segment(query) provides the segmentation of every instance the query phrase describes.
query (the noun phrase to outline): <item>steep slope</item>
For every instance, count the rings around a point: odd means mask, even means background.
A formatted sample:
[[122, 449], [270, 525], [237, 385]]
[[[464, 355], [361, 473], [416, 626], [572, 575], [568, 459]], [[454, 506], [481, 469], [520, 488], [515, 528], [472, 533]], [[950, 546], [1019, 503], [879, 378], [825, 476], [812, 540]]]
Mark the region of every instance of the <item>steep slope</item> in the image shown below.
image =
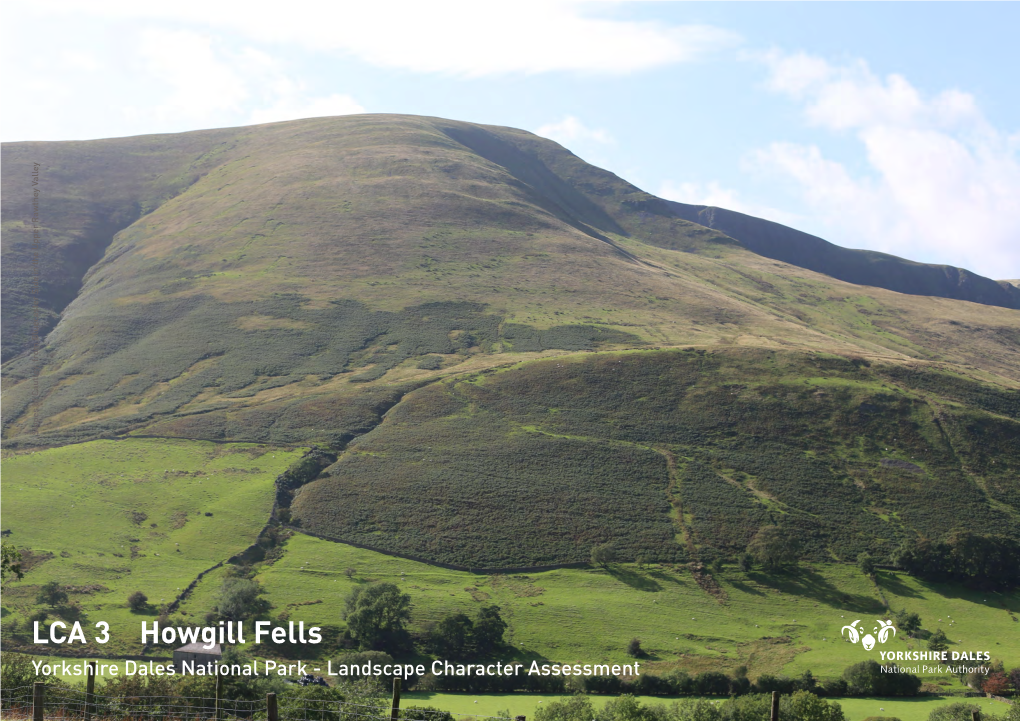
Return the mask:
[[[787, 347], [967, 366], [964, 372], [1008, 384], [1020, 379], [1017, 311], [856, 286], [754, 254], [728, 235], [678, 217], [669, 204], [584, 161], [558, 145], [523, 131], [411, 116], [367, 115], [317, 119], [217, 131], [80, 143], [12, 144], [4, 161], [19, 168], [38, 156], [46, 192], [45, 253], [86, 259], [45, 271], [54, 291], [42, 298], [61, 319], [38, 352], [22, 354], [4, 366], [4, 433], [13, 445], [57, 444], [128, 431], [204, 438], [338, 444], [364, 431], [408, 391], [438, 377], [568, 351], [675, 345]], [[22, 272], [26, 231], [16, 224], [26, 195], [15, 188], [9, 195], [13, 271]], [[25, 276], [15, 300], [3, 310], [15, 320], [15, 350], [24, 348]], [[101, 258], [80, 278], [81, 268], [107, 244]], [[101, 218], [101, 231], [80, 222], [85, 217]]]
[[906, 538], [936, 538], [955, 530], [1020, 536], [1020, 391], [997, 391], [954, 375], [826, 355], [763, 349], [712, 351], [690, 349], [574, 355], [437, 383], [409, 394], [376, 429], [356, 440], [324, 475], [299, 491], [289, 515], [305, 529], [334, 538], [424, 559], [476, 567], [510, 567], [586, 561], [593, 545], [612, 542], [622, 557], [674, 562], [738, 556], [761, 526], [779, 525], [818, 560], [853, 560], [864, 550], [884, 558]]
[[3, 145], [2, 212], [3, 319], [2, 332], [2, 359], [6, 361], [31, 348], [55, 326], [63, 309], [74, 299], [88, 270], [99, 261], [115, 235], [168, 199], [180, 193], [217, 162], [217, 157], [237, 131], [213, 130], [182, 134], [81, 142], [28, 142]]
[[1009, 308], [1020, 308], [1020, 288], [1010, 281], [994, 281], [958, 267], [919, 263], [880, 252], [842, 248], [817, 237], [776, 223], [717, 207], [691, 205], [668, 201], [669, 208], [679, 217], [719, 230], [740, 241], [745, 247], [761, 255], [812, 270], [855, 284], [874, 286], [909, 294], [944, 297]]

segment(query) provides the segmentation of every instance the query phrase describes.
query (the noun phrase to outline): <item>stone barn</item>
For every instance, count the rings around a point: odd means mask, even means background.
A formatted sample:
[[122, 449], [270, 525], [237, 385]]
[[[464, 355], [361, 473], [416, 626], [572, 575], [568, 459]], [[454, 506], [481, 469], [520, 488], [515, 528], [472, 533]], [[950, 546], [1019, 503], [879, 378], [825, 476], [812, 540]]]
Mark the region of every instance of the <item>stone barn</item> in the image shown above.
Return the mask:
[[201, 642], [194, 642], [176, 649], [173, 653], [173, 661], [174, 669], [177, 673], [191, 675], [195, 674], [197, 667], [220, 663], [222, 652], [220, 645], [216, 644], [211, 648], [207, 648]]

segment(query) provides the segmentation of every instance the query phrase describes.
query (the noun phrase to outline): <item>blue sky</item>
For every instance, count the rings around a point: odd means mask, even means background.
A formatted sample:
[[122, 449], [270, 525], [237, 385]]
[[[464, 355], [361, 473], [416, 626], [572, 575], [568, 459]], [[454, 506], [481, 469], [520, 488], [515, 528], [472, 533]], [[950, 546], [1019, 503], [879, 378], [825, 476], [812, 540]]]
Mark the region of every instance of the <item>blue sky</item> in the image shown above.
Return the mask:
[[1014, 3], [899, 3], [445, 2], [229, 2], [186, 0], [170, 3], [117, 0], [51, 0], [43, 4], [6, 3], [2, 62], [6, 89], [0, 125], [3, 141], [81, 139], [179, 131], [357, 112], [424, 114], [524, 128], [559, 141], [590, 162], [608, 168], [650, 192], [685, 202], [713, 204], [776, 220], [850, 247], [872, 248], [927, 262], [958, 264], [994, 278], [1020, 278], [1020, 100], [1017, 87], [1019, 6]]

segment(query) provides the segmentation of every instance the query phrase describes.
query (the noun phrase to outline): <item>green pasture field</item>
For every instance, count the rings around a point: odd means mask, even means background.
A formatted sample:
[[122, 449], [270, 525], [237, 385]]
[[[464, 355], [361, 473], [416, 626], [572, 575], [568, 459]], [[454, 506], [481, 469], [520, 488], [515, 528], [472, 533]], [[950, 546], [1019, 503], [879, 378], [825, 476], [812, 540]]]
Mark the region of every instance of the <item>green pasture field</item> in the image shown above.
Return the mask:
[[[530, 717], [544, 704], [564, 699], [569, 696], [556, 694], [502, 694], [476, 695], [461, 693], [410, 692], [402, 695], [402, 703], [407, 704], [431, 706], [449, 711], [455, 715], [495, 716], [500, 710], [510, 710], [511, 716], [522, 715]], [[917, 698], [849, 698], [827, 699], [841, 704], [848, 721], [859, 721], [870, 716], [894, 716], [904, 721], [926, 721], [931, 711], [943, 705], [961, 701], [959, 697], [921, 697]], [[644, 705], [670, 704], [679, 699], [670, 697], [639, 697]], [[983, 707], [987, 704], [989, 712], [999, 715], [1003, 713], [1004, 705], [1000, 702], [991, 702], [984, 699], [973, 699]], [[614, 697], [593, 695], [590, 700], [597, 709]]]
[[[133, 439], [117, 441], [103, 440], [13, 456], [3, 460], [3, 528], [6, 540], [23, 551], [29, 570], [22, 581], [10, 583], [3, 593], [4, 643], [32, 644], [32, 627], [27, 618], [40, 608], [35, 602], [40, 585], [54, 579], [69, 590], [69, 600], [64, 609], [50, 612], [50, 620], [81, 618], [89, 640], [99, 632], [92, 625], [103, 620], [110, 624], [110, 641], [102, 650], [111, 654], [138, 654], [141, 649], [141, 621], [155, 621], [160, 604], [169, 603], [201, 573], [252, 545], [269, 518], [273, 503], [275, 478], [303, 454], [304, 449], [283, 449], [253, 444], [234, 444], [158, 439]], [[136, 614], [127, 607], [127, 596], [140, 590], [149, 598], [150, 609]]]
[[[287, 543], [279, 561], [260, 564], [255, 571], [272, 605], [271, 618], [343, 629], [343, 600], [356, 585], [380, 581], [394, 582], [413, 599], [412, 631], [421, 632], [448, 613], [474, 614], [482, 604], [497, 604], [509, 625], [507, 658], [577, 663], [634, 662], [624, 653], [629, 640], [638, 637], [648, 657], [640, 661], [642, 672], [729, 670], [746, 665], [752, 678], [764, 673], [798, 675], [809, 669], [819, 678], [837, 677], [851, 663], [879, 656], [878, 650], [908, 651], [924, 647], [900, 634], [870, 653], [841, 639], [840, 628], [859, 618], [866, 631], [888, 615], [880, 593], [892, 608], [919, 612], [926, 630], [941, 628], [949, 634], [951, 651], [983, 652], [1014, 667], [1020, 660], [1020, 594], [986, 593], [924, 582], [897, 572], [879, 571], [877, 585], [851, 564], [805, 564], [787, 573], [741, 572], [729, 564], [713, 575], [718, 588], [705, 590], [683, 565], [618, 563], [604, 569], [565, 569], [529, 574], [477, 574], [449, 570], [296, 533]], [[32, 647], [29, 616], [40, 608], [35, 599], [40, 585], [53, 579], [70, 588], [70, 607], [50, 612], [66, 618], [80, 612], [90, 638], [98, 620], [111, 623], [111, 642], [100, 650], [105, 657], [140, 653], [140, 621], [155, 621], [159, 604], [169, 602], [199, 574], [250, 546], [270, 514], [274, 478], [302, 454], [253, 444], [223, 444], [178, 440], [135, 439], [93, 442], [10, 457], [4, 460], [4, 529], [15, 546], [31, 550], [27, 577], [4, 590], [4, 647], [48, 652], [57, 648]], [[226, 569], [211, 569], [172, 617], [175, 622], [200, 625], [213, 606]], [[148, 595], [152, 606], [142, 614], [129, 611], [126, 597], [137, 589]], [[334, 658], [341, 652], [334, 644], [302, 650], [304, 660]], [[917, 675], [948, 688], [959, 687], [954, 676], [920, 671]], [[272, 649], [247, 649], [257, 655], [274, 655]], [[87, 650], [77, 644], [61, 653]]]
[[[274, 606], [273, 614], [285, 612], [290, 621], [342, 627], [343, 600], [356, 585], [378, 581], [393, 582], [413, 598], [412, 630], [421, 630], [448, 613], [462, 612], [473, 615], [482, 604], [496, 603], [510, 626], [505, 637], [515, 650], [506, 655], [521, 660], [543, 658], [558, 662], [631, 662], [624, 649], [632, 638], [639, 638], [649, 657], [641, 662], [641, 671], [661, 672], [676, 667], [696, 672], [748, 666], [752, 678], [762, 673], [799, 675], [809, 668], [819, 678], [838, 677], [849, 664], [872, 658], [879, 660], [878, 650], [923, 650], [923, 645], [900, 634], [870, 653], [841, 639], [840, 628], [859, 618], [868, 630], [886, 615], [875, 585], [854, 566], [837, 564], [806, 565], [788, 574], [743, 573], [729, 566], [716, 576], [725, 597], [718, 598], [702, 590], [688, 572], [657, 564], [641, 569], [632, 564], [615, 564], [608, 569], [564, 569], [532, 574], [488, 575], [449, 570], [299, 534], [288, 540], [285, 553], [275, 564], [262, 566], [257, 576]], [[1020, 610], [1020, 594], [989, 594], [923, 582], [898, 572], [880, 571], [878, 584], [894, 609], [905, 608], [920, 613], [925, 629], [943, 628], [950, 635], [952, 651], [986, 651], [1009, 666], [1020, 663], [1020, 637], [1013, 619]], [[205, 613], [221, 581], [211, 573], [183, 607], [193, 617]], [[926, 680], [959, 687], [951, 674], [917, 673]], [[344, 574], [346, 568], [356, 569], [352, 580]]]

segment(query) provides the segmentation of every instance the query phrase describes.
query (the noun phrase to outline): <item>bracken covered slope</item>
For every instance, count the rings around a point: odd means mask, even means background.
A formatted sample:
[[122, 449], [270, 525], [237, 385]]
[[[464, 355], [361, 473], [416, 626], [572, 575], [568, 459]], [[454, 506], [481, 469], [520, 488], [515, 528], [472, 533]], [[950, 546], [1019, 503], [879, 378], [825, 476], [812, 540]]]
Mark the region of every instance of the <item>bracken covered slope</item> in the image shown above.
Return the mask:
[[[565, 561], [608, 533], [631, 552], [676, 559], [703, 546], [730, 553], [756, 525], [776, 521], [797, 530], [814, 554], [847, 557], [865, 545], [885, 548], [907, 534], [932, 534], [949, 522], [924, 490], [936, 482], [998, 532], [1016, 534], [1016, 464], [1001, 440], [1016, 437], [1016, 389], [1020, 383], [1020, 315], [1004, 285], [969, 274], [885, 257], [827, 264], [845, 251], [813, 238], [820, 255], [790, 251], [804, 238], [765, 221], [682, 207], [656, 198], [550, 142], [525, 131], [415, 116], [361, 115], [172, 135], [67, 143], [17, 143], [4, 146], [4, 439], [10, 450], [129, 435], [323, 445], [342, 455], [335, 466], [294, 498], [293, 518], [326, 535], [465, 565]], [[35, 275], [30, 188], [20, 180], [40, 168], [40, 271]], [[809, 493], [778, 479], [792, 467], [819, 487]], [[493, 538], [520, 533], [519, 545], [496, 552]], [[894, 450], [907, 434], [924, 462]], [[33, 337], [37, 301], [43, 336]], [[953, 271], [967, 282], [944, 286]], [[812, 494], [838, 500], [823, 508]]]

